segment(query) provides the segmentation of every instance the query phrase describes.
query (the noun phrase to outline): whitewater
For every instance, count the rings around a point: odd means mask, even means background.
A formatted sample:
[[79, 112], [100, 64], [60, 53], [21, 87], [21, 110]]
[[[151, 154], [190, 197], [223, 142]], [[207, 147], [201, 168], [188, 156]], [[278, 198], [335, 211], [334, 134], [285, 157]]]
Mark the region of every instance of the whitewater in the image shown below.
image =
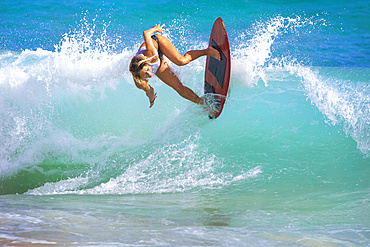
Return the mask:
[[[366, 2], [339, 3], [330, 11], [331, 4], [321, 3], [325, 11], [318, 10], [315, 4], [285, 3], [234, 2], [223, 12], [215, 10], [210, 14], [206, 3], [179, 3], [175, 1], [132, 3], [105, 2], [100, 5], [96, 3], [23, 3], [18, 7], [7, 1], [0, 5], [4, 18], [1, 22], [0, 81], [0, 243], [5, 246], [41, 246], [45, 245], [104, 246], [363, 246], [369, 245], [370, 83], [369, 56], [367, 27], [363, 25]], [[219, 15], [223, 18], [229, 37], [232, 60], [229, 96], [219, 119], [211, 120], [203, 108], [185, 100], [156, 77], [149, 81], [159, 96], [151, 109], [144, 93], [137, 89], [128, 70], [129, 63], [142, 41], [141, 32], [156, 23], [158, 17], [150, 11], [159, 5], [163, 10], [158, 21], [167, 25], [164, 33], [181, 52], [206, 47], [213, 22]], [[200, 96], [203, 92], [205, 56], [183, 67], [171, 66], [182, 82]], [[55, 16], [48, 15], [51, 9], [55, 11]]]

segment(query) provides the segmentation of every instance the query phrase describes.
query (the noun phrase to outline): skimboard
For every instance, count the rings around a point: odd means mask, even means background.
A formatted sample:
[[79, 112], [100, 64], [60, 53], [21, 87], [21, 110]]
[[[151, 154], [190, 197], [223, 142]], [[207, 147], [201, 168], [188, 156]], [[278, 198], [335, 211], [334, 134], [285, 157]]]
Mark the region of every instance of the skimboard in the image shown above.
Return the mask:
[[228, 39], [225, 27], [223, 21], [220, 16], [214, 23], [211, 33], [209, 42], [209, 46], [213, 47], [219, 51], [221, 56], [221, 60], [220, 61], [210, 56], [207, 56], [205, 72], [205, 76], [204, 91], [205, 94], [204, 99], [205, 104], [211, 109], [209, 116], [211, 119], [215, 119], [220, 116], [224, 105], [226, 101], [226, 97], [228, 92], [230, 76], [231, 65], [230, 50]]

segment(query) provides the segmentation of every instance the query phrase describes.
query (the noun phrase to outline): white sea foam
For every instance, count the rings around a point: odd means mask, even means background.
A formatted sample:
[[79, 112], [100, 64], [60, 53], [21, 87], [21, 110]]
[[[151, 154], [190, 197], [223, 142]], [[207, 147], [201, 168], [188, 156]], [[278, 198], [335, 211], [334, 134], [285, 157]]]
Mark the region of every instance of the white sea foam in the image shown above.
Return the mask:
[[1, 55], [0, 80], [0, 122], [1, 126], [0, 137], [2, 141], [0, 159], [2, 174], [26, 167], [26, 163], [32, 164], [40, 162], [40, 160], [31, 158], [39, 155], [32, 154], [32, 150], [38, 147], [40, 142], [51, 142], [50, 146], [58, 146], [58, 143], [53, 143], [53, 132], [59, 133], [55, 121], [61, 114], [61, 105], [72, 103], [77, 99], [84, 101], [96, 100], [104, 96], [107, 89], [114, 90], [116, 86], [123, 78], [128, 76], [128, 62], [131, 51], [126, 49], [119, 53], [114, 53], [109, 40], [106, 36], [104, 31], [97, 39], [93, 28], [87, 27], [81, 31], [64, 35], [60, 44], [55, 47], [55, 51], [48, 51], [41, 49], [33, 50], [25, 50], [20, 53], [10, 52]]
[[95, 170], [81, 176], [74, 178], [70, 178], [54, 183], [47, 183], [42, 187], [31, 190], [26, 194], [133, 194], [157, 193], [180, 192], [195, 189], [211, 189], [226, 186], [238, 181], [245, 180], [258, 176], [262, 172], [260, 167], [256, 167], [242, 173], [236, 172], [240, 175], [233, 175], [232, 173], [220, 171], [220, 167], [223, 167], [222, 160], [217, 159], [216, 155], [204, 153], [199, 147], [199, 137], [195, 137], [186, 139], [176, 144], [165, 145], [158, 148], [146, 157], [133, 163], [121, 174], [116, 177], [112, 177], [108, 182], [104, 182], [91, 188], [86, 188], [90, 180], [99, 175], [99, 171]]

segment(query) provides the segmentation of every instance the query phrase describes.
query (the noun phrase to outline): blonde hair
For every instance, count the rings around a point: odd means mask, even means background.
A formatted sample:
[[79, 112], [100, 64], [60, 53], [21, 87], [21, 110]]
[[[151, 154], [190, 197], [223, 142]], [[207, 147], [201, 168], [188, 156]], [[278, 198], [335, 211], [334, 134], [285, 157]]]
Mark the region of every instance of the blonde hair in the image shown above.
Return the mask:
[[146, 58], [143, 54], [139, 54], [139, 55], [133, 57], [130, 63], [129, 70], [132, 73], [135, 83], [137, 83], [141, 84], [146, 81], [140, 77], [140, 72], [143, 68], [146, 65], [151, 61], [154, 56], [150, 57], [151, 58]]

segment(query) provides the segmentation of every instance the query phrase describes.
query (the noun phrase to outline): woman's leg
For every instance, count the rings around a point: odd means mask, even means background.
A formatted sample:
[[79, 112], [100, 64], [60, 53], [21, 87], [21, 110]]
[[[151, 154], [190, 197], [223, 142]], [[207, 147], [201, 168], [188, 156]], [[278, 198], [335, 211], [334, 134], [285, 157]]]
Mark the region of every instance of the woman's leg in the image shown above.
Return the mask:
[[166, 60], [162, 58], [161, 61], [161, 65], [157, 72], [156, 71], [156, 76], [160, 79], [166, 84], [171, 87], [176, 91], [184, 98], [193, 102], [197, 104], [199, 104], [201, 100], [198, 95], [197, 95], [189, 88], [183, 85], [179, 79], [174, 73], [169, 66], [167, 61]]
[[165, 56], [174, 63], [179, 66], [181, 66], [185, 65], [194, 60], [200, 57], [205, 55], [209, 55], [214, 57], [219, 60], [220, 60], [220, 55], [218, 51], [212, 47], [211, 46], [205, 49], [201, 50], [194, 50], [188, 51], [185, 55], [181, 55], [173, 44], [165, 37], [161, 35], [156, 35], [158, 39], [160, 49]]

